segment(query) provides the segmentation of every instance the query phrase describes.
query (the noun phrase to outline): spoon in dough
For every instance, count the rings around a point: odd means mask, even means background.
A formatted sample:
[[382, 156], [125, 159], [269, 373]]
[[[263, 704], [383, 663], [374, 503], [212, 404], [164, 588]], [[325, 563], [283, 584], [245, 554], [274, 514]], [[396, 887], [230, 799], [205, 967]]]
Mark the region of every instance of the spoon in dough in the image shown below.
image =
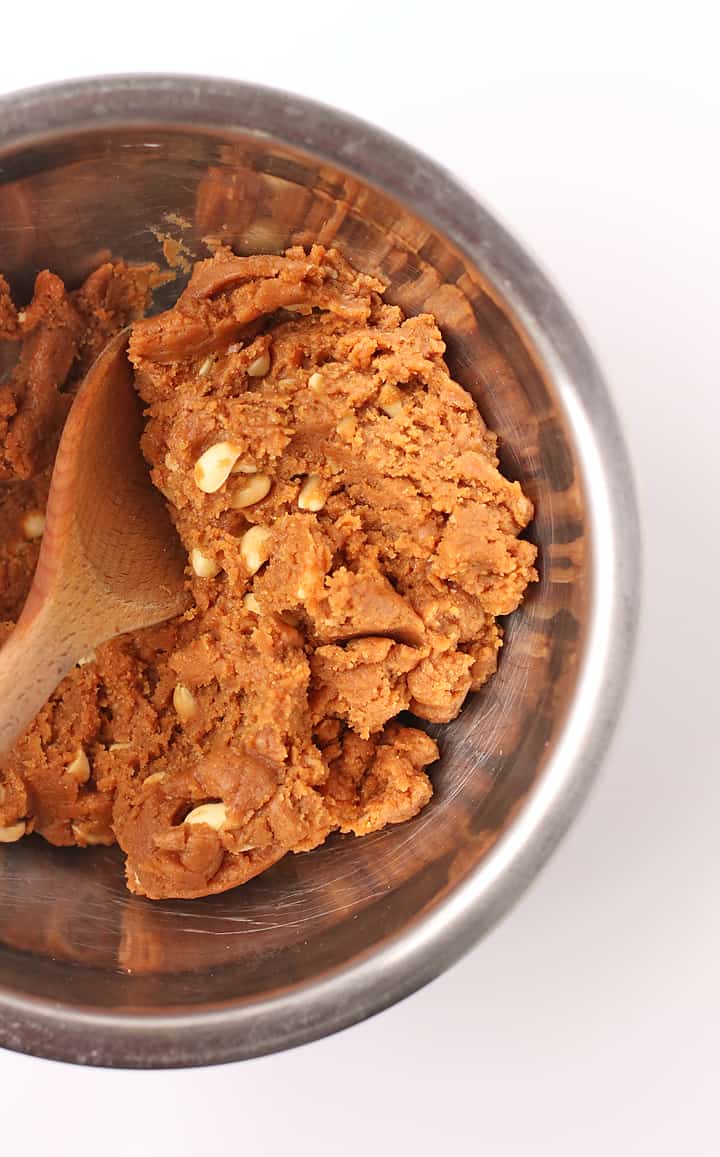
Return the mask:
[[160, 493], [152, 484], [139, 445], [143, 425], [141, 405], [132, 383], [132, 370], [126, 354], [129, 331], [125, 329], [106, 345], [84, 380], [65, 424], [52, 476], [42, 543], [32, 586], [15, 629], [0, 652], [0, 755], [8, 751], [60, 682], [84, 655], [116, 635], [160, 623], [181, 612], [187, 606], [182, 577], [186, 559]]

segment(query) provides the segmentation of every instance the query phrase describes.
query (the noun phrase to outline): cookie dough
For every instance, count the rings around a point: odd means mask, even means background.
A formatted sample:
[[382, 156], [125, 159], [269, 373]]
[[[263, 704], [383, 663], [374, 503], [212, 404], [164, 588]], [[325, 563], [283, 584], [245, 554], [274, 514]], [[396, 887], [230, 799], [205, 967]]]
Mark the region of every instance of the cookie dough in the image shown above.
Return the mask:
[[[0, 838], [8, 842], [34, 830], [55, 844], [119, 843], [125, 853], [129, 889], [152, 898], [203, 896], [240, 885], [288, 853], [312, 849], [334, 830], [361, 835], [414, 816], [433, 794], [425, 769], [439, 754], [434, 739], [397, 719], [402, 711], [437, 724], [456, 717], [467, 694], [493, 675], [503, 634], [496, 618], [514, 611], [534, 574], [535, 547], [519, 537], [533, 515], [531, 502], [497, 467], [496, 443], [471, 398], [448, 374], [441, 335], [431, 315], [408, 318], [383, 300], [383, 284], [354, 270], [337, 252], [317, 246], [277, 256], [238, 257], [223, 247], [197, 266], [173, 310], [134, 321], [129, 352], [148, 417], [142, 447], [188, 554], [187, 582], [193, 607], [177, 621], [108, 642], [67, 677], [0, 769]], [[52, 456], [74, 386], [108, 336], [144, 310], [153, 273], [116, 264], [104, 265], [73, 295], [47, 271], [39, 276], [32, 305], [18, 313], [0, 282], [0, 337], [19, 346], [19, 358], [0, 394], [0, 639], [11, 630], [32, 576]]]

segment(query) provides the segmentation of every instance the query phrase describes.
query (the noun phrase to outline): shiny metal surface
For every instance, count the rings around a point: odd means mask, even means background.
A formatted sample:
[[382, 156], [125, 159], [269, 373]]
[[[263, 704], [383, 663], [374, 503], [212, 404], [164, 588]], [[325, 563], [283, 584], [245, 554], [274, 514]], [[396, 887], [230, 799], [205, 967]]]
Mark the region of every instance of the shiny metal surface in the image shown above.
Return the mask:
[[581, 804], [610, 735], [625, 686], [639, 604], [639, 534], [633, 486], [623, 442], [597, 366], [574, 322], [552, 287], [519, 246], [455, 179], [422, 156], [372, 127], [318, 105], [254, 86], [186, 77], [128, 77], [66, 84], [0, 99], [0, 266], [21, 296], [46, 264], [75, 282], [108, 252], [130, 260], [163, 259], [161, 240], [170, 234], [191, 257], [203, 252], [202, 237], [222, 236], [240, 252], [276, 250], [317, 240], [338, 245], [357, 266], [389, 280], [391, 297], [411, 312], [431, 310], [443, 326], [454, 375], [474, 394], [488, 423], [502, 435], [503, 468], [521, 481], [538, 506], [532, 536], [540, 547], [541, 581], [509, 624], [498, 674], [439, 735], [444, 757], [434, 771], [436, 796], [413, 822], [363, 839], [337, 838], [310, 855], [292, 856], [240, 890], [202, 901], [151, 903], [125, 893], [120, 858], [113, 849], [56, 850], [33, 838], [0, 850], [0, 1045], [79, 1063], [138, 1067], [207, 1064], [275, 1051], [338, 1030], [399, 1000], [449, 966], [495, 922], [532, 879]]

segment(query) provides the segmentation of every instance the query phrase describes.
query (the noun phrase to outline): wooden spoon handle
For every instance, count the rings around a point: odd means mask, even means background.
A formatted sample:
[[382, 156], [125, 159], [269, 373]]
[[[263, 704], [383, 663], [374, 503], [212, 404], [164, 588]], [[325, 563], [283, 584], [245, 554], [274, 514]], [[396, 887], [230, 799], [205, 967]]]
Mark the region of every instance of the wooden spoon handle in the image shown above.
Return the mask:
[[29, 620], [21, 620], [8, 640], [0, 650], [0, 757], [7, 753], [50, 696], [61, 680], [73, 667], [83, 652], [83, 645], [73, 632], [67, 633], [67, 619], [63, 628], [62, 616], [41, 610]]

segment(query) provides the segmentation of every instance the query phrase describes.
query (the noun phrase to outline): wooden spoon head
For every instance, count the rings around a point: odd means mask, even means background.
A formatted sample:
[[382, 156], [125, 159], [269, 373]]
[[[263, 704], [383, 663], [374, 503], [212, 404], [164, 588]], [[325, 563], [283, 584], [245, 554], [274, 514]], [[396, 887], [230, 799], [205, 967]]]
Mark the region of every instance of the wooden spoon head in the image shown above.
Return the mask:
[[43, 540], [33, 584], [22, 617], [34, 616], [49, 599], [67, 608], [74, 618], [73, 632], [100, 642], [127, 631], [143, 628], [168, 619], [185, 609], [184, 570], [186, 558], [160, 493], [153, 485], [139, 445], [143, 427], [141, 403], [132, 384], [132, 371], [126, 355], [129, 333], [126, 329], [111, 340], [93, 364], [75, 399], [63, 432], [52, 477]]
[[0, 651], [0, 757], [9, 749], [61, 680], [83, 653], [119, 634], [149, 626], [181, 613], [185, 606], [184, 576], [185, 556], [159, 492], [153, 487], [139, 444], [142, 431], [142, 414], [126, 355], [127, 331], [114, 338], [99, 356], [78, 393], [64, 429], [51, 482], [44, 536], [32, 587], [15, 630]]

